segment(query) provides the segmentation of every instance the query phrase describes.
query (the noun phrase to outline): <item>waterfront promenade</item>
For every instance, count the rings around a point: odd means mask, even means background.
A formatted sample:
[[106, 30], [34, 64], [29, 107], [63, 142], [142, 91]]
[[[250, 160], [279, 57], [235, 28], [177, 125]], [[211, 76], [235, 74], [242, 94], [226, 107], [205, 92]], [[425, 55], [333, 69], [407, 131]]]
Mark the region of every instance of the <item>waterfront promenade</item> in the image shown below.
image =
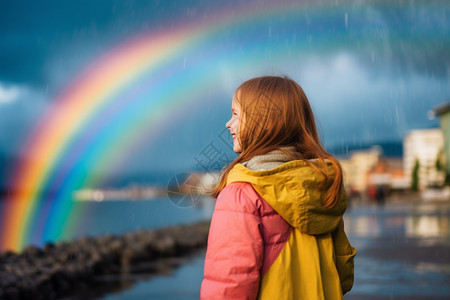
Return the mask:
[[344, 298], [348, 300], [364, 299], [369, 300], [406, 299], [414, 300], [423, 299], [450, 299], [450, 200], [426, 201], [415, 195], [388, 198], [384, 206], [377, 206], [373, 203], [355, 204], [348, 210], [345, 219], [345, 226], [352, 244], [359, 250], [355, 262], [355, 282], [353, 290]]
[[[383, 207], [370, 202], [353, 201], [345, 215], [345, 227], [351, 243], [359, 250], [355, 259], [355, 282], [352, 291], [345, 296], [346, 300], [362, 299], [367, 300], [386, 300], [394, 299], [409, 300], [429, 299], [433, 300], [450, 299], [450, 200], [430, 201], [421, 200], [417, 195], [405, 195], [407, 196], [387, 198]], [[92, 277], [90, 282], [95, 284], [86, 288], [93, 292], [90, 297], [98, 299], [118, 300], [123, 299], [198, 299], [203, 272], [204, 249], [177, 268], [168, 268], [165, 272], [148, 273], [142, 269], [138, 274], [118, 274], [106, 277], [101, 275]], [[191, 209], [204, 209], [207, 203], [213, 204], [213, 199], [204, 199], [205, 204]], [[185, 215], [189, 210], [177, 208], [168, 203], [172, 208], [171, 212], [181, 211]], [[155, 203], [139, 203], [133, 205], [154, 205]], [[69, 291], [67, 299], [76, 299], [71, 297]]]
[[[418, 300], [426, 299], [437, 300], [450, 299], [450, 199], [446, 201], [423, 201], [416, 195], [406, 195], [387, 199], [383, 207], [370, 202], [353, 202], [345, 217], [345, 225], [350, 241], [358, 250], [355, 262], [355, 283], [352, 291], [345, 296], [345, 300]], [[172, 273], [155, 277], [141, 281], [126, 290], [102, 298], [110, 300], [131, 299], [180, 299], [193, 300], [199, 298], [199, 289], [203, 274], [203, 266], [204, 252]]]

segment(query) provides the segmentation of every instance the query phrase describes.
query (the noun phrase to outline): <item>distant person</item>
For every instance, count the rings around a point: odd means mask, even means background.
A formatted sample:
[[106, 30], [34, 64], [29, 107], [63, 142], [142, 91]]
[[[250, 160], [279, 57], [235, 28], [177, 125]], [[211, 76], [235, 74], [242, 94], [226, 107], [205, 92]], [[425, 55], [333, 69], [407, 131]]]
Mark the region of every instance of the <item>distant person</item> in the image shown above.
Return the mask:
[[334, 300], [343, 299], [343, 295], [351, 289], [353, 284], [353, 261], [356, 251], [349, 243], [344, 231], [342, 217], [347, 205], [347, 200], [343, 185], [341, 168], [337, 160], [323, 149], [317, 133], [314, 117], [308, 100], [301, 87], [294, 81], [285, 77], [261, 77], [247, 80], [237, 89], [232, 102], [232, 118], [225, 124], [233, 137], [233, 150], [240, 154], [222, 173], [220, 181], [213, 193], [217, 200], [211, 223], [200, 299], [330, 299]]
[[378, 206], [383, 206], [385, 202], [385, 195], [386, 197], [385, 187], [383, 186], [377, 186], [376, 189], [376, 201]]

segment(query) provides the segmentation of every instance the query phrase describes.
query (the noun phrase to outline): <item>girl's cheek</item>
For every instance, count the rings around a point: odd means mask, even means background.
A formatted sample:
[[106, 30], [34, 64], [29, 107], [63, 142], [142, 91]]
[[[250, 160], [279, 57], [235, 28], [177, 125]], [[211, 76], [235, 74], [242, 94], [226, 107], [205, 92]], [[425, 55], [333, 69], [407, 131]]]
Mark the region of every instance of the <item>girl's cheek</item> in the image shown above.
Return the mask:
[[238, 124], [239, 118], [236, 116], [235, 115], [232, 119], [231, 127], [234, 129], [236, 129]]

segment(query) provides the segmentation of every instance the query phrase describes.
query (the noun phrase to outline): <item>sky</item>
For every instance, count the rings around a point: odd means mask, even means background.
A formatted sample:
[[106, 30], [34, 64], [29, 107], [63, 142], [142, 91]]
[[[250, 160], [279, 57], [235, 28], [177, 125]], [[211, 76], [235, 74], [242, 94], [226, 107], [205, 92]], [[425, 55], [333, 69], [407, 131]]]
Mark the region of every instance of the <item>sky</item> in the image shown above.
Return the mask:
[[[141, 37], [157, 40], [186, 28], [198, 28], [206, 34], [182, 43], [184, 35], [175, 36], [169, 44], [187, 48], [172, 49], [168, 45], [164, 51], [177, 51], [155, 71], [151, 67], [140, 75], [139, 83], [128, 84], [128, 90], [146, 89], [147, 100], [178, 103], [163, 112], [159, 125], [124, 127], [134, 139], [126, 149], [119, 151], [122, 140], [117, 138], [94, 157], [103, 157], [115, 148], [115, 167], [101, 167], [110, 163], [97, 164], [88, 159], [89, 148], [77, 156], [85, 172], [98, 173], [99, 182], [112, 184], [116, 178], [143, 176], [157, 172], [175, 173], [199, 168], [199, 161], [213, 145], [223, 153], [221, 162], [234, 158], [224, 127], [231, 114], [231, 100], [235, 89], [248, 78], [264, 75], [288, 75], [303, 87], [315, 112], [323, 144], [330, 150], [387, 142], [400, 143], [407, 132], [414, 129], [438, 127], [438, 120], [428, 119], [428, 111], [450, 99], [450, 3], [446, 1], [285, 1], [258, 0], [254, 1], [233, 0], [224, 2], [200, 0], [133, 1], [127, 0], [89, 1], [3, 1], [0, 5], [0, 161], [4, 166], [0, 175], [6, 183], [21, 163], [35, 160], [32, 138], [46, 133], [38, 130], [50, 117], [54, 108], [96, 62], [115, 50]], [[95, 132], [101, 137], [111, 132], [117, 122], [126, 122], [116, 113], [107, 118], [118, 99], [95, 115], [103, 129], [96, 131], [94, 127], [84, 127], [73, 141], [72, 146]], [[176, 100], [157, 97], [168, 89], [180, 89], [186, 87]], [[145, 112], [152, 118], [159, 119], [151, 110], [156, 108], [149, 104]], [[135, 99], [130, 98], [128, 105], [122, 106], [124, 115]], [[206, 166], [213, 169], [217, 160]], [[224, 25], [216, 26], [220, 20]]]

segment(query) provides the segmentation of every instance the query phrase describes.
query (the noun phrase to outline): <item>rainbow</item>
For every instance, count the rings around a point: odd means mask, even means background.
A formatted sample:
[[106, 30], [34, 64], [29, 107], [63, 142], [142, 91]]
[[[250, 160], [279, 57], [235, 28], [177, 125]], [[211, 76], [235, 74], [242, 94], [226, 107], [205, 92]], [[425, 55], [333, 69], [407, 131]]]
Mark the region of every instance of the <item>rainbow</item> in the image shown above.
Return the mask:
[[[254, 48], [256, 53], [250, 60], [248, 55], [241, 55], [234, 45], [222, 46], [218, 44], [218, 36], [241, 29], [245, 39], [251, 40], [255, 28], [266, 22], [267, 18], [280, 16], [295, 19], [300, 11], [305, 8], [306, 3], [277, 2], [276, 6], [261, 3], [257, 8], [248, 6], [235, 8], [236, 13], [231, 14], [229, 9], [219, 8], [218, 12], [197, 22], [175, 26], [171, 29], [140, 35], [124, 43], [104, 54], [84, 70], [56, 100], [54, 105], [32, 134], [25, 148], [32, 149], [33, 158], [19, 164], [13, 176], [14, 186], [18, 187], [7, 199], [1, 221], [0, 250], [20, 250], [30, 244], [42, 245], [45, 241], [56, 241], [79, 215], [73, 210], [72, 192], [83, 187], [97, 184], [114, 171], [143, 139], [154, 139], [163, 129], [165, 124], [175, 116], [180, 115], [191, 106], [201, 102], [211, 89], [220, 89], [220, 82], [213, 62], [224, 59], [244, 70], [255, 66], [255, 62], [266, 60], [268, 53], [257, 50], [269, 47], [274, 54], [284, 53], [287, 46], [283, 43], [262, 44], [266, 41], [245, 42], [244, 46]], [[102, 174], [90, 175], [89, 168], [105, 170]], [[189, 63], [184, 60], [186, 56], [193, 58]]]

